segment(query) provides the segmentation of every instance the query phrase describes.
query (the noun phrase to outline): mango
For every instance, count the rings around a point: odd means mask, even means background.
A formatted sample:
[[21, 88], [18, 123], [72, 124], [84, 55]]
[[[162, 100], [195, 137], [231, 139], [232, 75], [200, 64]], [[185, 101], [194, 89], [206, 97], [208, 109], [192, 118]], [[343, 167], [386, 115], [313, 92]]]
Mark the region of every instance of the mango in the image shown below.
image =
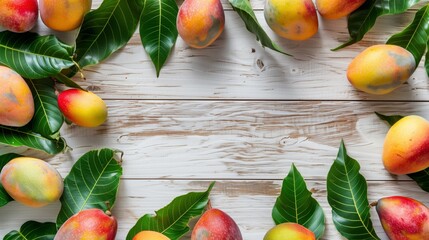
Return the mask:
[[264, 16], [267, 23], [272, 30], [281, 37], [292, 40], [306, 40], [318, 32], [318, 21], [316, 9], [312, 0], [266, 0], [264, 10]]
[[0, 66], [0, 125], [15, 127], [21, 127], [25, 125], [30, 122], [33, 117], [35, 111], [34, 106], [34, 102], [33, 97], [31, 91], [29, 87], [23, 78], [17, 73], [11, 69], [4, 66]]
[[380, 95], [390, 93], [402, 84], [407, 81], [416, 69], [416, 63], [412, 54], [404, 48], [398, 46], [382, 44], [372, 46], [366, 49], [354, 58], [348, 67], [347, 72], [347, 77], [350, 83], [357, 89], [367, 93]]
[[92, 0], [39, 0], [40, 15], [43, 22], [48, 28], [58, 31], [70, 31], [75, 29], [79, 27], [82, 23], [85, 14], [91, 10]]
[[108, 113], [107, 112], [107, 108], [105, 103], [100, 97], [95, 94], [91, 92], [78, 89], [69, 89], [62, 92], [58, 95], [58, 105], [60, 110], [67, 119], [79, 126], [86, 127], [96, 127], [102, 124], [106, 121]]
[[321, 16], [326, 19], [338, 19], [344, 17], [348, 15], [357, 9], [362, 5], [364, 4], [366, 0], [337, 0], [331, 1], [333, 0], [316, 0], [316, 6]]
[[386, 135], [383, 147], [382, 159], [386, 170], [393, 174], [408, 174], [417, 172], [425, 169], [429, 167], [429, 122], [425, 119], [419, 116], [411, 115], [403, 118], [396, 122], [389, 130]]
[[220, 36], [224, 29], [225, 19], [224, 10], [220, 1], [221, 0], [185, 0], [179, 9], [177, 20], [177, 29], [179, 34], [186, 44], [194, 48], [204, 48], [210, 45]]
[[167, 237], [161, 233], [153, 231], [147, 230], [139, 232], [137, 235], [134, 236], [132, 240], [169, 240], [171, 239]]
[[390, 240], [429, 240], [429, 209], [419, 201], [411, 198], [400, 196], [393, 196], [387, 197], [381, 199], [377, 202], [376, 209], [383, 228]]
[[200, 218], [197, 222], [192, 231], [191, 240], [241, 240], [243, 239], [239, 228], [234, 220], [227, 214], [221, 210], [213, 208], [206, 211]]
[[116, 218], [110, 215], [109, 211], [106, 215], [102, 210], [98, 209], [87, 209], [79, 212], [74, 215], [67, 220], [60, 228], [55, 236], [54, 240], [78, 240], [82, 239], [95, 240], [114, 240], [116, 235], [118, 226]]
[[8, 194], [15, 200], [27, 206], [34, 207], [41, 207], [56, 201], [61, 197], [64, 187], [62, 178], [58, 171], [48, 163], [39, 159], [28, 157], [18, 157], [8, 162], [3, 168], [0, 174], [0, 180], [2, 185]]
[[37, 21], [38, 17], [38, 7], [37, 0], [0, 0], [0, 26], [10, 31], [18, 33], [26, 32], [32, 29], [35, 25]]
[[264, 237], [263, 240], [316, 240], [315, 235], [313, 232], [301, 225], [296, 223], [288, 222], [286, 223], [282, 223], [277, 225], [269, 230]]

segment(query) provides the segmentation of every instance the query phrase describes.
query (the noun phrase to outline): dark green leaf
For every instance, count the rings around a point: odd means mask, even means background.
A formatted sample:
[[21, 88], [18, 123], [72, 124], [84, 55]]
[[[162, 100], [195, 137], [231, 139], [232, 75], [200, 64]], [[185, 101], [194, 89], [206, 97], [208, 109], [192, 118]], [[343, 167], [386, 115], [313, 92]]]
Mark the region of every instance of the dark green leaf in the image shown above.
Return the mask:
[[59, 139], [60, 137], [59, 131], [64, 122], [64, 118], [61, 112], [58, 107], [57, 99], [57, 95], [55, 94], [54, 81], [50, 79], [41, 79], [37, 80], [26, 80], [31, 90], [34, 99], [35, 109], [35, 114], [30, 124], [33, 131], [40, 134], [45, 137], [53, 139]]
[[377, 112], [374, 113], [382, 120], [386, 121], [391, 126], [402, 118], [404, 117], [400, 115], [393, 115], [389, 116], [381, 114]]
[[379, 239], [374, 230], [370, 216], [370, 206], [367, 197], [367, 184], [365, 178], [359, 173], [360, 167], [359, 163], [354, 159], [348, 156], [343, 141], [341, 144], [338, 155], [330, 169], [327, 179], [327, 185], [328, 201], [332, 209], [332, 215], [335, 226], [340, 233], [346, 238], [350, 240], [375, 239]]
[[401, 32], [394, 35], [388, 39], [387, 44], [391, 44], [400, 46], [406, 49], [413, 54], [416, 62], [416, 68], [419, 64], [421, 59], [425, 54], [429, 33], [429, 5], [426, 5], [419, 10], [416, 14], [414, 19], [412, 23], [408, 26]]
[[[1, 207], [7, 204], [8, 202], [13, 201], [13, 200], [3, 187], [1, 183], [0, 184], [0, 207]], [[2, 169], [10, 160], [11, 160], [17, 157], [20, 157], [20, 155], [12, 153], [8, 153], [10, 154], [5, 154], [0, 156], [0, 173]]]
[[308, 190], [304, 179], [293, 163], [291, 169], [287, 176], [283, 181], [281, 193], [277, 199], [272, 212], [272, 217], [276, 224], [287, 222], [294, 222], [302, 225], [315, 233], [317, 240], [323, 236], [325, 228], [325, 219], [322, 207], [319, 204], [311, 195], [313, 194]]
[[72, 58], [72, 48], [62, 43], [55, 36], [40, 36], [35, 33], [13, 33], [8, 31], [0, 32], [0, 63], [12, 68], [22, 76], [26, 78], [35, 79], [45, 78], [57, 74], [63, 69], [74, 65]]
[[350, 39], [345, 43], [338, 47], [332, 50], [337, 50], [346, 47], [355, 43], [363, 39], [364, 35], [373, 27], [378, 17], [384, 15], [393, 14], [397, 14], [402, 13], [406, 11], [412, 6], [421, 0], [367, 0], [362, 6], [348, 16], [348, 28]]
[[44, 223], [41, 223], [33, 221], [28, 221], [22, 225], [19, 231], [14, 230], [14, 231], [9, 232], [3, 239], [4, 240], [53, 240], [57, 231], [56, 228], [55, 223], [48, 222]]
[[245, 23], [247, 30], [256, 35], [257, 40], [260, 41], [263, 46], [284, 54], [289, 55], [282, 50], [276, 43], [271, 40], [259, 23], [254, 12], [249, 0], [229, 0], [229, 2], [234, 10], [235, 10]]
[[70, 172], [64, 180], [64, 191], [61, 200], [61, 208], [57, 218], [57, 227], [59, 228], [68, 218], [82, 210], [92, 208], [97, 208], [106, 211], [113, 207], [116, 199], [120, 178], [122, 174], [122, 168], [116, 158], [117, 151], [109, 149], [100, 149], [91, 151], [83, 155], [73, 166]]
[[34, 149], [40, 150], [45, 152], [49, 154], [56, 154], [65, 151], [67, 147], [66, 141], [62, 138], [57, 139], [53, 139], [46, 137], [34, 132], [27, 126], [21, 128], [11, 127], [4, 126], [0, 125], [0, 143], [18, 147], [25, 146]]
[[190, 219], [191, 219], [202, 214], [209, 200], [209, 194], [215, 182], [212, 182], [206, 192], [193, 192], [177, 197], [169, 204], [160, 210], [156, 211], [156, 215], [147, 214], [140, 218], [127, 235], [126, 239], [131, 240], [139, 232], [143, 230], [149, 230], [161, 232], [172, 240], [176, 240], [179, 239], [190, 230], [188, 224]]
[[84, 90], [81, 86], [71, 79], [66, 75], [62, 73], [59, 73], [53, 76], [52, 77], [59, 82], [64, 84], [69, 87]]
[[97, 64], [108, 57], [114, 52], [124, 46], [130, 39], [136, 30], [142, 8], [138, 0], [104, 0], [99, 8], [86, 14], [76, 41], [76, 61], [79, 63], [80, 67]]
[[143, 45], [146, 51], [149, 55], [156, 68], [157, 75], [158, 77], [161, 69], [168, 57], [172, 48], [176, 41], [178, 34], [176, 24], [176, 20], [178, 12], [178, 7], [175, 0], [143, 0], [144, 4], [140, 22], [140, 37]]

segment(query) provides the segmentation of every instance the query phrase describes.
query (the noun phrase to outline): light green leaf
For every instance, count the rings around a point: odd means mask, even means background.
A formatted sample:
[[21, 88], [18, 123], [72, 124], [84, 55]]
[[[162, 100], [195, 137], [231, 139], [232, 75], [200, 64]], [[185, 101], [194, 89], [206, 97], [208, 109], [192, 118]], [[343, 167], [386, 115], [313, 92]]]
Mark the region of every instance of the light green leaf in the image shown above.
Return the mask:
[[414, 19], [412, 23], [408, 26], [401, 32], [394, 35], [388, 39], [387, 44], [391, 44], [400, 46], [406, 49], [413, 54], [416, 62], [416, 68], [419, 64], [421, 59], [425, 54], [429, 33], [429, 5], [426, 5], [419, 10], [416, 14]]
[[76, 60], [82, 68], [86, 66], [96, 64], [109, 57], [114, 52], [124, 46], [130, 39], [136, 31], [142, 7], [140, 2], [137, 0], [104, 0], [99, 8], [86, 14], [76, 41]]
[[97, 208], [106, 211], [113, 207], [115, 202], [120, 180], [122, 173], [122, 168], [116, 158], [117, 151], [109, 149], [101, 149], [88, 152], [81, 157], [73, 166], [70, 172], [64, 180], [64, 191], [61, 200], [61, 208], [57, 218], [56, 224], [58, 228], [70, 217], [82, 210], [92, 208]]
[[[11, 201], [13, 201], [13, 200], [3, 187], [1, 183], [0, 184], [0, 207], [4, 206], [5, 205]], [[0, 156], [0, 173], [2, 169], [10, 160], [11, 160], [17, 157], [20, 157], [20, 155], [12, 153], [8, 153], [10, 154], [5, 154]]]
[[355, 43], [363, 39], [364, 35], [373, 27], [378, 17], [385, 15], [402, 13], [408, 10], [412, 6], [421, 0], [367, 0], [362, 6], [348, 16], [348, 28], [350, 39], [345, 43], [338, 47], [332, 50], [337, 50], [346, 47]]
[[177, 39], [178, 34], [176, 24], [176, 20], [178, 12], [178, 7], [175, 0], [143, 0], [144, 4], [140, 22], [140, 37], [145, 50], [149, 55], [156, 69], [157, 75], [158, 77], [162, 67], [166, 61]]
[[35, 114], [30, 124], [33, 131], [40, 134], [45, 137], [53, 139], [59, 139], [60, 137], [59, 131], [64, 122], [64, 118], [61, 112], [58, 107], [57, 99], [57, 95], [55, 94], [54, 81], [50, 79], [29, 80], [28, 78], [27, 83], [31, 89], [34, 100], [35, 106]]
[[244, 22], [248, 31], [256, 35], [257, 40], [260, 41], [263, 46], [286, 55], [290, 55], [284, 52], [276, 43], [271, 40], [259, 23], [254, 12], [249, 0], [228, 0], [234, 10], [237, 12]]
[[72, 58], [72, 54], [73, 48], [61, 42], [54, 36], [39, 36], [38, 34], [29, 32], [25, 33], [13, 33], [8, 31], [0, 32], [0, 63], [12, 68], [22, 76], [26, 78], [35, 79], [45, 78], [59, 73], [62, 69], [70, 67], [74, 65]]
[[334, 224], [338, 231], [346, 238], [350, 240], [375, 239], [379, 240], [380, 238], [376, 234], [370, 218], [370, 206], [367, 197], [367, 184], [365, 178], [359, 173], [360, 167], [359, 163], [354, 159], [348, 156], [343, 141], [341, 144], [337, 157], [331, 167], [327, 179], [327, 185], [328, 201], [332, 209], [332, 216]]
[[22, 225], [19, 231], [14, 230], [14, 231], [9, 232], [3, 239], [4, 240], [53, 240], [57, 231], [56, 228], [55, 223], [48, 222], [44, 223], [41, 223], [33, 221], [28, 221]]
[[131, 240], [139, 232], [143, 230], [150, 230], [163, 233], [172, 240], [176, 240], [179, 239], [190, 230], [188, 223], [193, 218], [202, 214], [209, 200], [209, 194], [215, 182], [212, 182], [206, 192], [193, 192], [177, 197], [170, 203], [160, 210], [156, 211], [156, 215], [147, 214], [140, 218], [137, 222], [127, 234], [126, 240]]

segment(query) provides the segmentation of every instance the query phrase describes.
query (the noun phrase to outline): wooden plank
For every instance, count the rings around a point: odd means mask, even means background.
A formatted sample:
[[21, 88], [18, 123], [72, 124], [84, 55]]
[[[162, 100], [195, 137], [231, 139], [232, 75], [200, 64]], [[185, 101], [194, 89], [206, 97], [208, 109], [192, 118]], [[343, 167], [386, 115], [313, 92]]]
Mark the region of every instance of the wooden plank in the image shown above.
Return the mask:
[[[217, 181], [211, 196], [212, 206], [223, 210], [233, 217], [241, 229], [244, 239], [249, 240], [261, 240], [267, 230], [274, 226], [271, 216], [271, 210], [281, 187], [281, 181]], [[113, 210], [113, 215], [118, 218], [119, 226], [118, 234], [116, 239], [120, 240], [124, 239], [128, 231], [136, 222], [138, 218], [148, 213], [153, 214], [155, 210], [161, 208], [170, 202], [175, 197], [191, 191], [204, 191], [208, 187], [209, 181], [173, 181], [151, 180], [123, 180], [121, 186], [116, 205]], [[47, 221], [55, 221], [59, 208], [59, 204], [54, 204], [43, 208], [33, 209], [22, 206], [15, 202], [13, 202], [0, 209], [0, 214], [2, 221], [0, 232], [0, 237], [14, 229], [18, 229], [21, 224], [28, 220]], [[429, 201], [426, 193], [420, 190], [412, 183], [396, 181], [369, 182], [368, 191], [370, 203], [382, 197], [397, 195], [409, 196], [429, 205]], [[327, 230], [322, 240], [342, 239], [333, 225], [330, 208], [327, 202], [325, 181], [307, 181], [308, 189], [314, 188], [316, 192], [312, 195], [318, 200], [324, 209], [326, 216]], [[387, 240], [380, 225], [375, 209], [371, 209], [372, 220], [378, 234], [383, 240]], [[186, 237], [182, 239], [190, 239]]]

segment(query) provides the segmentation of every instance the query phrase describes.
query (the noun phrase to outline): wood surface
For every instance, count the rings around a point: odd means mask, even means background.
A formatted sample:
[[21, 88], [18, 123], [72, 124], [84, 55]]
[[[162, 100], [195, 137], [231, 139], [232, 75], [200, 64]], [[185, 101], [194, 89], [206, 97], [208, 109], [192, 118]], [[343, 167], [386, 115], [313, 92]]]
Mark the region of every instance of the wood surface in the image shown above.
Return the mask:
[[[343, 139], [350, 155], [359, 161], [362, 173], [368, 181], [369, 202], [385, 196], [402, 195], [416, 198], [429, 206], [429, 196], [406, 176], [389, 175], [380, 161], [384, 137], [389, 127], [375, 116], [375, 111], [385, 114], [417, 114], [429, 119], [429, 93], [428, 78], [421, 64], [409, 81], [391, 94], [380, 96], [369, 95], [355, 90], [347, 81], [345, 74], [350, 60], [368, 46], [383, 43], [393, 34], [401, 30], [412, 18], [418, 6], [405, 14], [382, 17], [362, 42], [336, 52], [330, 50], [348, 39], [346, 19], [331, 21], [320, 19], [319, 33], [309, 40], [301, 42], [288, 41], [275, 36], [265, 23], [262, 0], [251, 1], [260, 22], [269, 35], [294, 57], [289, 57], [261, 47], [226, 0], [222, 0], [226, 13], [226, 28], [220, 38], [211, 46], [204, 50], [191, 49], [179, 38], [159, 78], [142, 46], [137, 32], [127, 45], [101, 64], [84, 69], [86, 81], [74, 78], [82, 85], [105, 99], [109, 109], [109, 120], [100, 127], [92, 129], [64, 125], [61, 133], [73, 150], [67, 153], [51, 156], [31, 150], [0, 146], [0, 153], [17, 152], [45, 159], [52, 164], [65, 176], [78, 158], [88, 150], [107, 147], [124, 151], [123, 164], [124, 171], [116, 205], [112, 211], [119, 221], [118, 240], [122, 240], [139, 217], [163, 207], [175, 197], [191, 191], [204, 191], [211, 181], [217, 181], [210, 198], [212, 205], [229, 213], [237, 221], [245, 240], [261, 240], [268, 229], [274, 226], [270, 211], [280, 191], [282, 181], [293, 162], [307, 181], [308, 187], [314, 190], [313, 196], [320, 202], [326, 215], [327, 229], [323, 239], [328, 240], [343, 239], [335, 229], [326, 197], [326, 176]], [[12, 202], [0, 209], [0, 236], [20, 227], [26, 220], [54, 221], [59, 208], [59, 203], [39, 209], [31, 209]], [[35, 30], [43, 34], [54, 33], [67, 42], [71, 34], [63, 34], [50, 31], [40, 23]], [[386, 239], [375, 211], [371, 209], [371, 214], [377, 233], [382, 239]], [[96, 0], [93, 6], [97, 7], [102, 0]]]

